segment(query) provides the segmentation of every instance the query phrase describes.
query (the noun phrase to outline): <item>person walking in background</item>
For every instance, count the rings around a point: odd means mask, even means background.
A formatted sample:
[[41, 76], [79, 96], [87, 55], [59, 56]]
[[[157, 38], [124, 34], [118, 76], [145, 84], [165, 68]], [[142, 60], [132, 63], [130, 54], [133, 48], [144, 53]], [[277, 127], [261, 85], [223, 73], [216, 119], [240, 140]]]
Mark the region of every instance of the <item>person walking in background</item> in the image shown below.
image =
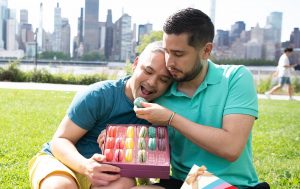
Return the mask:
[[168, 125], [172, 174], [170, 179], [161, 179], [157, 186], [134, 187], [138, 188], [159, 188], [176, 189], [181, 187], [190, 170], [194, 164], [206, 166], [210, 172], [233, 185], [239, 188], [269, 188], [268, 183], [260, 183], [253, 163], [252, 150], [252, 128], [258, 116], [258, 101], [252, 73], [243, 65], [217, 65], [208, 59], [213, 48], [214, 26], [210, 18], [200, 10], [192, 8], [186, 8], [177, 12], [169, 17], [164, 24], [163, 44], [167, 67], [175, 81], [167, 92], [153, 103], [142, 103], [143, 108], [135, 108], [137, 117], [145, 119], [155, 125]]
[[269, 91], [265, 92], [266, 97], [269, 98], [275, 92], [280, 89], [286, 84], [288, 87], [288, 91], [289, 99], [292, 100], [293, 100], [293, 89], [291, 83], [291, 76], [292, 68], [296, 66], [297, 64], [290, 65], [289, 56], [292, 54], [293, 50], [293, 48], [286, 48], [284, 51], [284, 52], [280, 57], [277, 68], [276, 73], [276, 74], [278, 78], [278, 84], [271, 89]]
[[151, 101], [164, 93], [173, 81], [165, 65], [164, 52], [160, 42], [155, 42], [148, 45], [138, 58], [136, 58], [132, 66], [134, 71], [132, 75], [118, 80], [110, 81], [102, 81], [89, 86], [87, 90], [77, 93], [72, 102], [66, 115], [61, 122], [51, 142], [45, 144], [41, 152], [31, 159], [29, 166], [31, 188], [36, 189], [66, 188], [71, 189], [98, 189], [102, 188], [115, 189], [126, 189], [136, 185], [135, 180], [131, 178], [120, 177], [120, 170], [118, 167], [101, 163], [105, 160], [105, 156], [101, 155], [101, 150], [97, 141], [98, 135], [105, 129], [107, 124], [146, 124], [146, 121], [137, 118], [133, 109], [133, 102], [136, 97], [142, 97], [149, 101]]

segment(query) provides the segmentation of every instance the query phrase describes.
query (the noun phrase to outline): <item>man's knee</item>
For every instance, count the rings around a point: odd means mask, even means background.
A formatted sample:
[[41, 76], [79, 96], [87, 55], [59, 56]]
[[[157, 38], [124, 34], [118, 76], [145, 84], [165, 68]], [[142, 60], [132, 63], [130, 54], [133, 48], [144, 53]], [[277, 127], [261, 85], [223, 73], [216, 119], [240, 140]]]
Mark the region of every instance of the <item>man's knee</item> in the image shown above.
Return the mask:
[[65, 174], [55, 173], [48, 175], [46, 178], [41, 181], [40, 185], [40, 189], [59, 189], [63, 188], [74, 189], [78, 189], [77, 183], [76, 182], [73, 177]]

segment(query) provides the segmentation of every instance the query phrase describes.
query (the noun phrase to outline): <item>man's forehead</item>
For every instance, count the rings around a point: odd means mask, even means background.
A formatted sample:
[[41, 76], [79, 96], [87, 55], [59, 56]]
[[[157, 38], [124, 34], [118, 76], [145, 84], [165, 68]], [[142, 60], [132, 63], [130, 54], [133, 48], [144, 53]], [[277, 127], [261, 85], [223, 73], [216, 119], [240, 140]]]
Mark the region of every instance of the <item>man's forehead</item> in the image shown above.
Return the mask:
[[175, 50], [179, 50], [179, 52], [182, 47], [190, 46], [188, 44], [188, 36], [185, 34], [176, 35], [174, 34], [166, 34], [163, 39], [163, 43], [162, 45], [165, 50], [166, 50], [166, 46], [168, 45], [168, 47], [172, 47], [174, 51]]

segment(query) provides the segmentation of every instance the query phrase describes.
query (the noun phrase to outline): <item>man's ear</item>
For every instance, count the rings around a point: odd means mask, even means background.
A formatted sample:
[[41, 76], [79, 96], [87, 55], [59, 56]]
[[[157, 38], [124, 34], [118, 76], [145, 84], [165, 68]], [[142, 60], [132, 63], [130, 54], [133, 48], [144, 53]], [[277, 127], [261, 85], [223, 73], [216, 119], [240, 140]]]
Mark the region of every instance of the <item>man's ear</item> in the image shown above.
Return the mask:
[[134, 71], [137, 66], [139, 59], [139, 57], [137, 56], [134, 61], [132, 65], [132, 70]]
[[208, 42], [208, 44], [207, 42], [203, 48], [202, 57], [202, 59], [208, 59], [210, 56], [213, 46], [214, 45], [210, 42]]

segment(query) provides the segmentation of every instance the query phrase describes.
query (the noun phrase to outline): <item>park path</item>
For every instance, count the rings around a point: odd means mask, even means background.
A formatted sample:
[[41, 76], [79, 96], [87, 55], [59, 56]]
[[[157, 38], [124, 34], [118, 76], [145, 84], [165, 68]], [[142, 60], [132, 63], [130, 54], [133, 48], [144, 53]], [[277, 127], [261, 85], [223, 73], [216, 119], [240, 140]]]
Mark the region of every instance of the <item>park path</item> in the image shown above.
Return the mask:
[[[39, 90], [45, 90], [64, 91], [77, 91], [85, 89], [88, 86], [86, 85], [81, 85], [61, 84], [57, 84], [43, 83], [23, 82], [7, 82], [3, 81], [5, 82], [0, 82], [0, 88], [13, 89], [20, 89]], [[271, 95], [271, 99], [274, 100], [289, 100], [289, 97], [286, 95]], [[263, 94], [258, 94], [258, 98], [263, 99], [267, 99], [267, 97]], [[295, 96], [294, 99], [298, 101], [300, 101], [300, 96]]]

